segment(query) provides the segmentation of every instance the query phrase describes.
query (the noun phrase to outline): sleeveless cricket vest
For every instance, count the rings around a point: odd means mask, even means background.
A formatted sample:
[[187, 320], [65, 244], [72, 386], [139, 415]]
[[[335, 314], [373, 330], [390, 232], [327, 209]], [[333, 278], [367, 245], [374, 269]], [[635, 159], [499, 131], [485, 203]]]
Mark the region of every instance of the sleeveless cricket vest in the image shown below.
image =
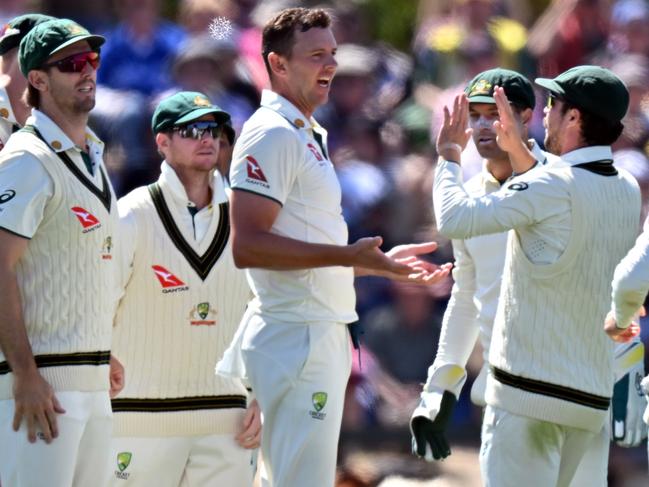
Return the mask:
[[535, 265], [524, 254], [515, 231], [510, 231], [500, 299], [493, 332], [489, 358], [491, 368], [487, 386], [486, 400], [488, 404], [525, 416], [598, 432], [605, 421], [613, 388], [613, 343], [603, 331], [604, 319], [610, 307], [611, 283], [615, 267], [633, 245], [637, 232], [640, 214], [640, 197], [637, 184], [628, 173], [597, 174], [582, 168], [566, 167], [547, 170], [567, 185], [572, 201], [572, 227], [568, 246], [558, 261], [548, 265]]
[[235, 267], [231, 249], [227, 198], [212, 208], [214, 214], [206, 235], [201, 242], [196, 242], [176, 225], [174, 212], [188, 209], [173, 207], [170, 195], [164, 185], [156, 183], [148, 187], [139, 188], [120, 200], [120, 212], [129, 211], [135, 218], [137, 233], [132, 273], [117, 313], [114, 332], [113, 353], [125, 367], [126, 387], [113, 402], [114, 432], [117, 436], [175, 436], [230, 433], [237, 431], [247, 401], [247, 391], [240, 381], [215, 375], [214, 367], [229, 344], [236, 330], [250, 295], [244, 272]]
[[[109, 386], [108, 366], [110, 354], [112, 324], [114, 312], [116, 279], [113, 258], [113, 244], [118, 224], [116, 199], [102, 163], [97, 166], [101, 174], [101, 187], [95, 186], [88, 176], [73, 163], [68, 152], [55, 153], [35, 130], [28, 128], [14, 134], [3, 151], [17, 153], [28, 152], [40, 160], [53, 182], [53, 195], [44, 210], [43, 218], [16, 267], [18, 285], [21, 293], [23, 316], [31, 347], [41, 374], [56, 391], [92, 391], [107, 390]], [[3, 354], [0, 353], [0, 399], [12, 397], [12, 374]]]

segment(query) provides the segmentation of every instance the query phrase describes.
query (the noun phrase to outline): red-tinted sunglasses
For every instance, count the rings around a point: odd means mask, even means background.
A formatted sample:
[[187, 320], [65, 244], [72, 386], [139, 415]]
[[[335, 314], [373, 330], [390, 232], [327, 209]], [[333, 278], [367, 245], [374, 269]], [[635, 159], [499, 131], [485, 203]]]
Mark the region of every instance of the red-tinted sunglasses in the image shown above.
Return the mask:
[[100, 53], [93, 51], [84, 52], [75, 54], [54, 62], [43, 64], [42, 68], [52, 67], [56, 66], [60, 72], [67, 73], [77, 73], [82, 72], [86, 65], [86, 64], [90, 64], [92, 68], [96, 70], [99, 66], [100, 62]]

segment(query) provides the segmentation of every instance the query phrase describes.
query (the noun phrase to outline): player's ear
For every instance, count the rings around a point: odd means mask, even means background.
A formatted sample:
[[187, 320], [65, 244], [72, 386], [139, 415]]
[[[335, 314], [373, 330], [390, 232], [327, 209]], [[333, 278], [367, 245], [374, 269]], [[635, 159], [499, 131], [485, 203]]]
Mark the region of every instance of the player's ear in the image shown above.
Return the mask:
[[43, 92], [47, 90], [49, 85], [48, 81], [48, 77], [46, 72], [41, 70], [32, 70], [28, 72], [27, 79], [30, 84], [39, 91]]
[[162, 132], [160, 132], [156, 134], [155, 139], [157, 147], [160, 152], [164, 149], [168, 149], [171, 141], [171, 138], [169, 134]]
[[282, 75], [286, 73], [286, 69], [285, 58], [281, 55], [274, 52], [268, 53], [268, 60], [272, 73], [278, 75]]
[[525, 125], [529, 124], [532, 118], [533, 114], [533, 110], [530, 108], [524, 108], [520, 113], [521, 122]]

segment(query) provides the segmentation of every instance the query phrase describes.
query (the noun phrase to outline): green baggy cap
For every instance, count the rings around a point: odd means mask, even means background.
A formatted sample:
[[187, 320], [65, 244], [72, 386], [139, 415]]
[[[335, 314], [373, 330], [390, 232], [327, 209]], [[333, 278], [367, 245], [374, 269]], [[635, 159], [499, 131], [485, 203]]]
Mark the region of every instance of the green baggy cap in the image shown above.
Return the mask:
[[626, 114], [629, 103], [629, 94], [626, 86], [613, 72], [600, 66], [584, 65], [571, 68], [553, 79], [543, 78], [537, 78], [535, 82], [557, 97], [577, 107], [606, 119], [620, 121]]
[[[230, 120], [230, 115], [219, 107], [211, 103], [207, 96], [199, 92], [180, 92], [161, 100], [154, 112], [152, 119], [152, 132], [157, 133], [162, 132], [170, 129], [190, 122], [208, 114], [213, 114], [217, 123], [222, 124], [227, 124]], [[230, 133], [226, 128], [226, 134]]]
[[86, 29], [70, 19], [53, 19], [36, 25], [20, 42], [19, 53], [20, 68], [25, 77], [32, 70], [41, 68], [53, 54], [70, 45], [83, 40], [87, 41], [93, 50], [98, 50], [105, 40], [102, 36], [90, 34]]
[[532, 84], [526, 77], [519, 73], [514, 71], [502, 68], [495, 68], [480, 73], [471, 80], [465, 89], [466, 94], [470, 103], [484, 103], [495, 104], [495, 100], [493, 97], [495, 85], [503, 88], [510, 103], [526, 108], [534, 108], [535, 104], [535, 96]]
[[12, 19], [0, 29], [0, 57], [12, 49], [18, 47], [22, 39], [37, 25], [43, 22], [56, 19], [53, 17], [40, 14], [25, 14]]

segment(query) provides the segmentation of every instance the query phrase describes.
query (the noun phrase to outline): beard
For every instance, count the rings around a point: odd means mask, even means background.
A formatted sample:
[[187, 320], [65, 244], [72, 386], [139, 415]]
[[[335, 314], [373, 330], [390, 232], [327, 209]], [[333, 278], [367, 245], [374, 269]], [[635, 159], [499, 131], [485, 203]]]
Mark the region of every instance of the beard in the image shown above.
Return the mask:
[[560, 146], [557, 135], [552, 133], [546, 128], [546, 134], [544, 140], [545, 150], [555, 155], [560, 155], [561, 151]]
[[79, 100], [75, 100], [72, 104], [72, 111], [77, 114], [88, 114], [95, 106], [96, 102], [94, 96]]

